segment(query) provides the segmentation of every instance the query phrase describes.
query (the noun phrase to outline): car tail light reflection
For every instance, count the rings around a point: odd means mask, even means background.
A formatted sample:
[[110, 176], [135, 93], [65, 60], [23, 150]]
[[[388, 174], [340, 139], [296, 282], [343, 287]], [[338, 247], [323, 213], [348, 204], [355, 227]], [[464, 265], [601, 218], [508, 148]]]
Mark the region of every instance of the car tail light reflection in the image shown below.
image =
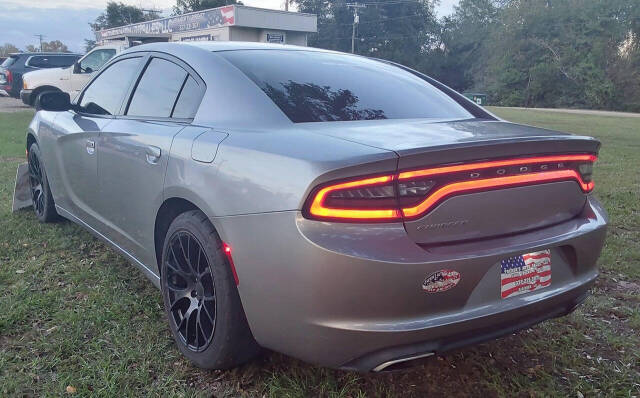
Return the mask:
[[329, 183], [316, 188], [307, 200], [303, 213], [307, 218], [323, 220], [350, 222], [356, 221], [371, 222], [396, 221], [422, 217], [440, 203], [449, 197], [461, 194], [558, 181], [576, 181], [585, 193], [592, 191], [595, 183], [591, 179], [593, 164], [598, 158], [591, 154], [578, 154], [576, 155], [556, 155], [486, 161], [434, 167], [398, 172], [400, 173]]

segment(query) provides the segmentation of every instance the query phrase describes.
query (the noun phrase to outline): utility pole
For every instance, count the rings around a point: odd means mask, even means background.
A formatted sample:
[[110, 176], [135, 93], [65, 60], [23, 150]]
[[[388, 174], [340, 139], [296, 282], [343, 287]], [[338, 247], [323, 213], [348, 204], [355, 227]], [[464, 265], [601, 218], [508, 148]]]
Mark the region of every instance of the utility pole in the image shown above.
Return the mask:
[[39, 50], [40, 52], [44, 51], [42, 49], [42, 45], [43, 39], [45, 36], [41, 34], [37, 34], [34, 36], [39, 38], [40, 48], [39, 46]]
[[289, 0], [285, 0], [285, 11], [289, 11]]
[[348, 3], [345, 5], [349, 8], [353, 8], [354, 12], [354, 16], [352, 28], [351, 52], [352, 53], [356, 52], [355, 51], [355, 42], [356, 26], [359, 22], [359, 18], [358, 9], [363, 8], [367, 7], [366, 6], [365, 4], [357, 3]]

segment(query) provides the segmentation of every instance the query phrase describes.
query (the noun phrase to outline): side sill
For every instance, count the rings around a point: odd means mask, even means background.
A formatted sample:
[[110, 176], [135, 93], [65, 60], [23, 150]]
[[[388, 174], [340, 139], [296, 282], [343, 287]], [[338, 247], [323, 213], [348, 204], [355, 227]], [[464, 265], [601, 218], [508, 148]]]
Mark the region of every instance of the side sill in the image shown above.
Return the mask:
[[59, 214], [81, 226], [97, 237], [110, 245], [123, 255], [137, 267], [141, 270], [146, 277], [160, 290], [160, 277], [149, 268], [132, 255], [105, 236], [68, 211], [57, 205], [56, 204], [56, 209]]

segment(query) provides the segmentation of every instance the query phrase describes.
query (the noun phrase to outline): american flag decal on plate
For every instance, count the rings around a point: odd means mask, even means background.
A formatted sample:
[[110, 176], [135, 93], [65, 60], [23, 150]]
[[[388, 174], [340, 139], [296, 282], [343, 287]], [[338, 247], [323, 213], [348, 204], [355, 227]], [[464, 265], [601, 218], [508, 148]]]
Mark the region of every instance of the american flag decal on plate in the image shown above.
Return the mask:
[[548, 250], [539, 251], [508, 258], [501, 261], [501, 298], [506, 298], [533, 291], [550, 285], [551, 281], [551, 252]]

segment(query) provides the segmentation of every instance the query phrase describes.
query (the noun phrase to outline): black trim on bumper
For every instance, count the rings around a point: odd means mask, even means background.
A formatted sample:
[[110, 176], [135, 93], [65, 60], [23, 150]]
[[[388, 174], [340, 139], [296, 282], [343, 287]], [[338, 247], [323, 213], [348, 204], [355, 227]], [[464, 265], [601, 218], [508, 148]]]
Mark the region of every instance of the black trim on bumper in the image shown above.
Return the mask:
[[20, 97], [22, 101], [25, 105], [32, 106], [31, 101], [30, 103], [31, 98], [32, 90], [26, 90], [24, 89], [20, 91]]
[[[594, 283], [595, 278], [588, 283], [557, 296], [531, 305], [541, 308], [525, 316], [514, 316], [513, 320], [506, 323], [499, 323], [489, 328], [481, 329], [473, 329], [471, 324], [468, 332], [429, 341], [388, 348], [373, 352], [348, 362], [340, 367], [340, 369], [368, 372], [386, 362], [407, 359], [431, 353], [437, 354], [505, 336], [520, 330], [528, 328], [546, 320], [567, 315], [575, 310], [589, 296], [589, 290]], [[521, 308], [510, 311], [516, 313], [521, 310]]]

